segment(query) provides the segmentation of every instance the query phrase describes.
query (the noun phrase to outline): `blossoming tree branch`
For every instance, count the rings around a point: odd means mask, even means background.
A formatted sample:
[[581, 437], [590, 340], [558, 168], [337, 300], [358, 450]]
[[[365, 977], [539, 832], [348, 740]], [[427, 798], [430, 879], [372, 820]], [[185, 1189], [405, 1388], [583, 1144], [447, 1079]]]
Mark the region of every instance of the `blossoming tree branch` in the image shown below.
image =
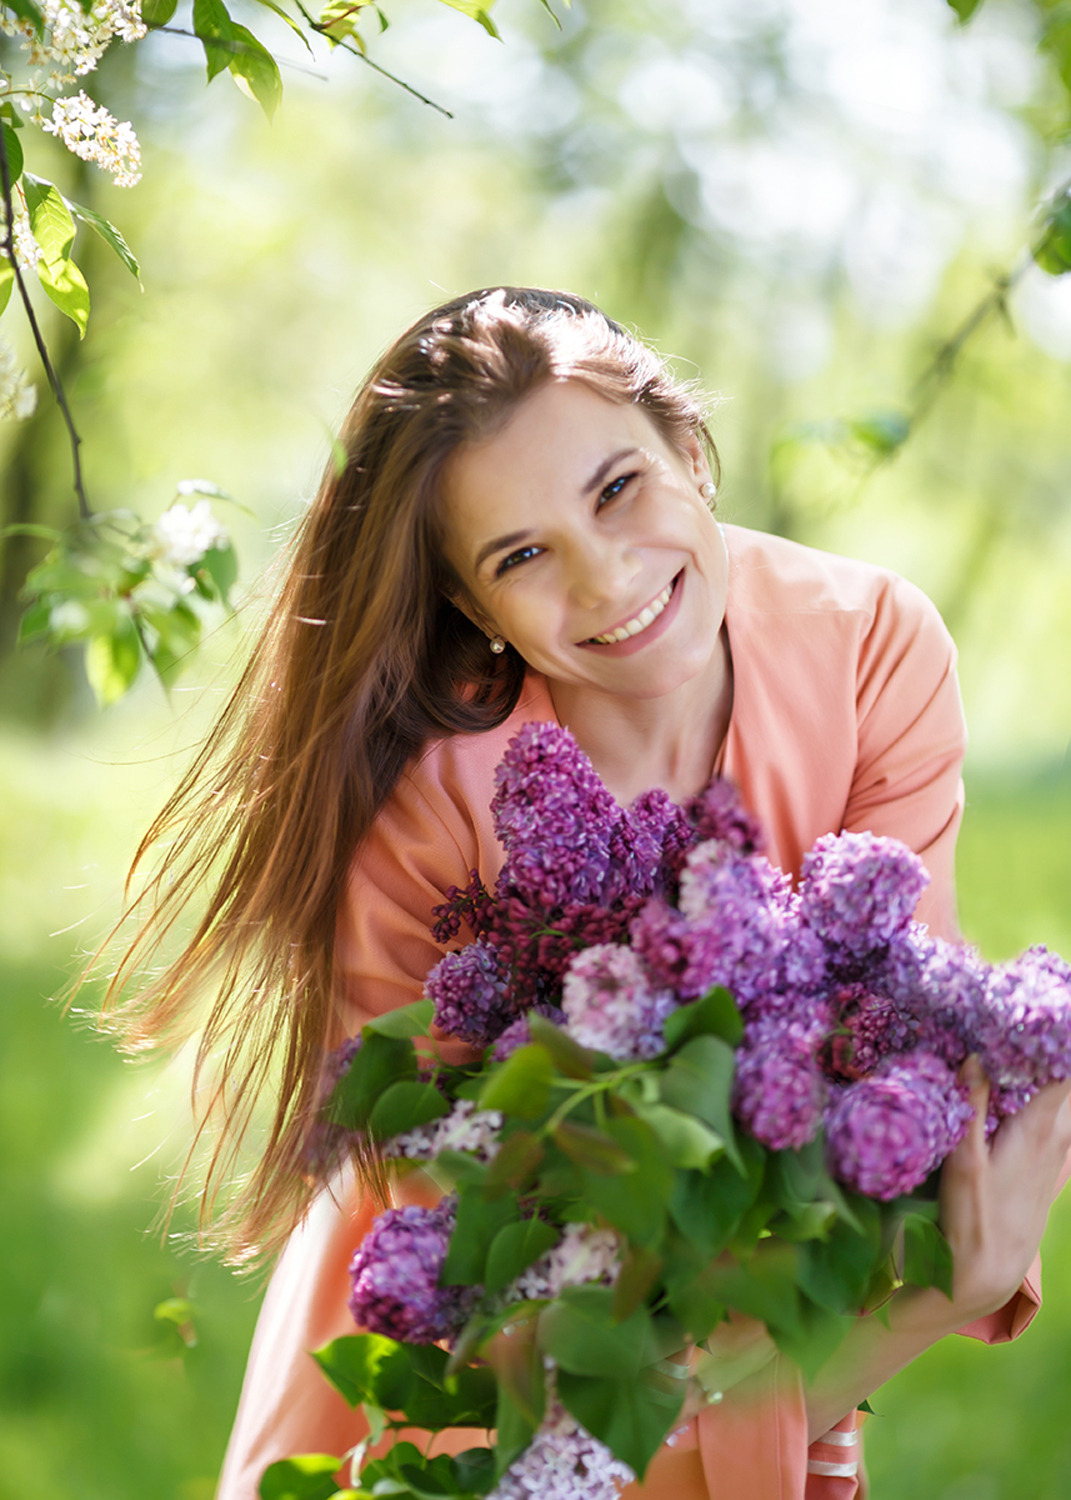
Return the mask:
[[[179, 0], [0, 0], [0, 37], [6, 38], [0, 68], [0, 317], [26, 317], [46, 381], [67, 425], [78, 519], [63, 532], [32, 525], [17, 527], [51, 542], [51, 551], [27, 578], [19, 643], [84, 644], [89, 680], [102, 706], [122, 697], [146, 664], [167, 684], [197, 647], [206, 623], [228, 605], [237, 567], [229, 536], [209, 504], [229, 497], [208, 481], [183, 481], [167, 514], [154, 526], [127, 511], [94, 512], [84, 484], [79, 453], [82, 439], [28, 290], [33, 278], [84, 338], [90, 318], [90, 289], [75, 257], [87, 230], [98, 235], [136, 279], [140, 265], [121, 228], [32, 170], [35, 136], [50, 135], [75, 156], [108, 174], [118, 188], [134, 187], [141, 178], [141, 151], [134, 123], [118, 120], [92, 97], [91, 75], [110, 46], [136, 46], [154, 31], [194, 37], [203, 45], [208, 82], [225, 71], [271, 118], [283, 95], [279, 66], [268, 47], [219, 0], [192, 0], [190, 25], [175, 23]], [[1054, 276], [1071, 270], [1071, 198], [1067, 184], [1044, 203], [1031, 244], [1018, 263], [995, 281], [922, 373], [903, 411], [813, 426], [803, 437], [864, 454], [867, 464], [885, 462], [901, 449], [955, 370], [965, 345], [993, 317], [1006, 312], [1008, 293], [1034, 262]], [[317, 16], [302, 0], [254, 0], [283, 20], [311, 51], [315, 43], [343, 49], [432, 108], [442, 108], [369, 57], [364, 31], [389, 24], [385, 7], [370, 0], [327, 0]], [[38, 391], [0, 330], [0, 420], [23, 420], [35, 411]], [[1039, 19], [1039, 45], [1051, 58], [1065, 87], [1071, 91], [1071, 25], [1057, 0], [1027, 0]], [[496, 0], [440, 0], [498, 36], [489, 12]], [[963, 24], [969, 22], [984, 0], [947, 0]]]

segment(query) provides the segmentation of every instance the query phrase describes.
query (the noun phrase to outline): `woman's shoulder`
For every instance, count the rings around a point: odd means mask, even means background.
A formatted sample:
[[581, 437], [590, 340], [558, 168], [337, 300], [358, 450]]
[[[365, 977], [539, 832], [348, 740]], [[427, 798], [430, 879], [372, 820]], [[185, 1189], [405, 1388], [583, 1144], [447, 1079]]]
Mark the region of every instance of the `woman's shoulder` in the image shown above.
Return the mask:
[[789, 614], [854, 617], [865, 625], [889, 610], [912, 617], [938, 617], [936, 608], [919, 587], [887, 568], [828, 552], [781, 537], [734, 525], [723, 526], [730, 562], [730, 605], [734, 610], [779, 615]]

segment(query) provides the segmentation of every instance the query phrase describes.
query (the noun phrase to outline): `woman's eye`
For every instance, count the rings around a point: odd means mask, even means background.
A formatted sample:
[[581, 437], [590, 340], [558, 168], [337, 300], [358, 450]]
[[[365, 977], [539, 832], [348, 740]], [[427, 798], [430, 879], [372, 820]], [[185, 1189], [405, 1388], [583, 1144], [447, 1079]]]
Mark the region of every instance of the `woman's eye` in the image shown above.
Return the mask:
[[496, 577], [502, 577], [507, 571], [537, 555], [541, 551], [538, 547], [530, 545], [518, 549], [504, 557], [499, 563], [496, 569]]
[[609, 483], [601, 492], [599, 498], [600, 507], [618, 497], [624, 490], [634, 476], [630, 473], [619, 476]]

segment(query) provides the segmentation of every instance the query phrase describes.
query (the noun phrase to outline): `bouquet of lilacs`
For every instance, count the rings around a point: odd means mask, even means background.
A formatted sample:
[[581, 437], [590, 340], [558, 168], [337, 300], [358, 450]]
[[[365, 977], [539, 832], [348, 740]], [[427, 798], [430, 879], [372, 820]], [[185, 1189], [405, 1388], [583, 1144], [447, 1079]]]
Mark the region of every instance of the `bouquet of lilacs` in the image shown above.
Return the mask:
[[[610, 1499], [648, 1464], [691, 1400], [716, 1400], [756, 1365], [718, 1355], [717, 1326], [734, 1314], [762, 1321], [771, 1337], [752, 1350], [780, 1349], [811, 1376], [858, 1315], [876, 1308], [902, 1283], [951, 1289], [951, 1256], [937, 1223], [935, 1174], [973, 1118], [959, 1065], [975, 1052], [991, 1080], [990, 1129], [1050, 1081], [1071, 1076], [1071, 967], [1039, 946], [999, 969], [929, 933], [911, 917], [927, 878], [919, 859], [894, 839], [849, 833], [821, 838], [805, 858], [798, 889], [763, 855], [761, 830], [724, 779], [682, 807], [656, 789], [621, 809], [565, 729], [531, 722], [514, 737], [498, 770], [492, 812], [506, 858], [492, 893], [476, 873], [435, 912], [439, 942], [471, 937], [432, 969], [423, 1001], [373, 1022], [329, 1060], [309, 1163], [326, 1177], [351, 1153], [430, 1173], [447, 1194], [433, 1207], [406, 1206], [382, 1212], [352, 1260], [350, 1309], [364, 1331], [316, 1352], [325, 1374], [367, 1417], [370, 1437], [352, 1454], [353, 1490], [336, 1491], [340, 1455], [308, 1455], [272, 1465], [262, 1480], [262, 1497], [394, 1494]], [[409, 1441], [381, 1442], [400, 1427], [486, 1429], [486, 1445], [430, 1458]], [[416, 1045], [434, 1023], [477, 1049], [478, 1063], [451, 1066]]]

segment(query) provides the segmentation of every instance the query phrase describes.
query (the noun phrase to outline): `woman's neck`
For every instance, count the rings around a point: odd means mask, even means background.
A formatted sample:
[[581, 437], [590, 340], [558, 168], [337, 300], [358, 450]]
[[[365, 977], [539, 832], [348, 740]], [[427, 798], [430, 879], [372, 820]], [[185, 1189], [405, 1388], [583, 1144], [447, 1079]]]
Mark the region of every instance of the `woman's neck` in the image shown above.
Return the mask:
[[657, 785], [678, 802], [699, 792], [710, 781], [728, 729], [733, 703], [733, 669], [728, 634], [723, 625], [709, 668], [670, 693], [651, 699], [629, 699], [548, 682], [548, 688], [559, 722], [570, 730], [609, 790], [622, 805]]

